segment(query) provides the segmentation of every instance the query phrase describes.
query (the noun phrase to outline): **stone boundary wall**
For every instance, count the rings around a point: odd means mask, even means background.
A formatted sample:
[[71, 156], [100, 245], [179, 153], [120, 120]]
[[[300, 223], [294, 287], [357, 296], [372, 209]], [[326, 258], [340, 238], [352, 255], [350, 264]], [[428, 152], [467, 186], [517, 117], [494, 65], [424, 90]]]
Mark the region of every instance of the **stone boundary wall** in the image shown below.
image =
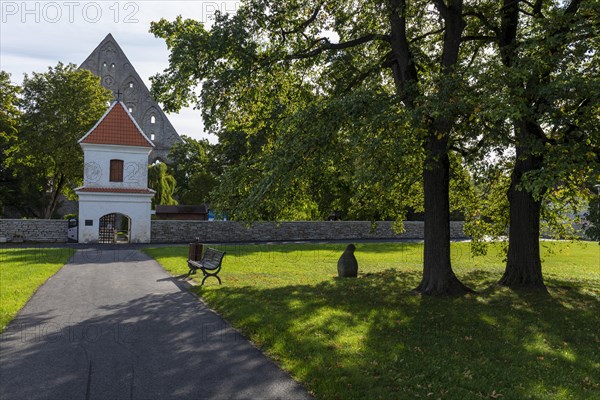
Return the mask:
[[[152, 220], [151, 231], [151, 243], [188, 243], [199, 237], [201, 242], [210, 243], [277, 241], [342, 240], [394, 239], [406, 239], [423, 240], [423, 222], [417, 221], [404, 222], [405, 233], [395, 234], [392, 229], [393, 222], [378, 222], [374, 231], [369, 221], [328, 221], [284, 222], [280, 223], [270, 222], [258, 222], [249, 227], [242, 223], [230, 221]], [[68, 220], [18, 219], [0, 219], [0, 242], [5, 240], [9, 243], [22, 242], [67, 243]], [[463, 222], [453, 221], [451, 225], [451, 239], [466, 239], [463, 229]]]
[[0, 242], [5, 240], [10, 243], [21, 242], [35, 242], [58, 243], [67, 243], [68, 224], [67, 220], [24, 219], [0, 219]]
[[[248, 227], [242, 223], [231, 221], [196, 221], [174, 220], [153, 220], [151, 228], [151, 243], [186, 243], [194, 241], [197, 236], [201, 242], [208, 243], [212, 242], [219, 243], [267, 241], [339, 240], [390, 239], [413, 239], [422, 240], [424, 236], [424, 223], [419, 221], [410, 221], [404, 222], [405, 233], [395, 234], [392, 229], [393, 222], [378, 222], [374, 231], [369, 221], [286, 222], [258, 222]], [[454, 220], [451, 224], [451, 239], [467, 239], [463, 231], [463, 222]]]

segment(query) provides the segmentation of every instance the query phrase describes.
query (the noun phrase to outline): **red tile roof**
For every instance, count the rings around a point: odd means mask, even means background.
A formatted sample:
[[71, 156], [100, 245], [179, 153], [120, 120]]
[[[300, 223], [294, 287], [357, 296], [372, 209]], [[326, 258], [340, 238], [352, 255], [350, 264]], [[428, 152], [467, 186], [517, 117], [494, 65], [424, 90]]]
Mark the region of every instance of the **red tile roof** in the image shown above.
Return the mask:
[[86, 187], [76, 189], [75, 188], [76, 192], [82, 192], [115, 193], [125, 193], [146, 194], [154, 194], [155, 191], [148, 189], [123, 188], [102, 188]]
[[126, 109], [122, 102], [115, 102], [93, 128], [79, 141], [80, 143], [103, 144], [108, 144], [147, 147], [155, 147], [152, 143], [143, 133]]

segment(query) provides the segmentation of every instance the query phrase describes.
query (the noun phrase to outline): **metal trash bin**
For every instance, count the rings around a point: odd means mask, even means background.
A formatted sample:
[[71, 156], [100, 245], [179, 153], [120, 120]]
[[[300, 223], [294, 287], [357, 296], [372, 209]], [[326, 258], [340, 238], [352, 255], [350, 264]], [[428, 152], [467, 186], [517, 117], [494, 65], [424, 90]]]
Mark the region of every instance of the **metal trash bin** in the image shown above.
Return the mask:
[[200, 261], [202, 257], [203, 248], [203, 244], [199, 243], [199, 239], [197, 237], [196, 242], [192, 243], [189, 244], [188, 259], [194, 261]]

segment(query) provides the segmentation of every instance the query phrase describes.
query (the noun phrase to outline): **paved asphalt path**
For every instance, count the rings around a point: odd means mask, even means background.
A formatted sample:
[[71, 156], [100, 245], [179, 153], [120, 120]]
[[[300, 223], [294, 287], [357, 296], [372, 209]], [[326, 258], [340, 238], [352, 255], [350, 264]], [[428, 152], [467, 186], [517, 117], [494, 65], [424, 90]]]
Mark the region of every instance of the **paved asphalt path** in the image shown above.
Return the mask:
[[38, 291], [0, 337], [0, 399], [114, 400], [121, 399], [309, 399], [307, 392], [239, 334], [188, 292], [179, 288], [172, 278], [154, 261], [137, 250], [124, 248], [115, 250], [82, 250]]

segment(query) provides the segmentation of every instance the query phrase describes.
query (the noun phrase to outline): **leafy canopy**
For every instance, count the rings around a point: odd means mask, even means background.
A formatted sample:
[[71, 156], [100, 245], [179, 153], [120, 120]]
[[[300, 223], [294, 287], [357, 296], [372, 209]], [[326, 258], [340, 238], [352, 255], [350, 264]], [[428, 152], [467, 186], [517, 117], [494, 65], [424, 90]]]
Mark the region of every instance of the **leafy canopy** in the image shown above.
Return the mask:
[[[170, 68], [152, 78], [154, 96], [172, 112], [190, 104], [201, 109], [207, 129], [219, 137], [218, 152], [224, 167], [221, 182], [214, 194], [215, 204], [235, 217], [246, 219], [272, 219], [323, 218], [334, 211], [346, 218], [371, 219], [403, 217], [407, 208], [422, 210], [422, 188], [423, 138], [434, 130], [430, 120], [450, 116], [459, 124], [466, 122], [477, 102], [464, 76], [473, 65], [467, 56], [482, 47], [465, 43], [465, 62], [462, 55], [454, 73], [444, 72], [439, 60], [443, 28], [436, 8], [429, 2], [347, 2], [331, 0], [301, 2], [245, 1], [235, 16], [217, 14], [210, 32], [200, 22], [188, 19], [162, 20], [152, 24], [151, 32], [165, 40], [170, 52]], [[392, 24], [399, 25], [393, 16], [403, 17], [413, 60], [419, 67], [419, 78], [398, 82], [394, 74], [395, 50]], [[470, 147], [472, 131], [456, 129], [451, 132], [451, 146]], [[468, 34], [477, 29], [479, 21], [467, 20]], [[459, 170], [463, 169], [460, 163], [453, 163]]]
[[210, 199], [209, 194], [213, 190], [217, 183], [217, 177], [220, 172], [220, 167], [215, 157], [215, 146], [210, 144], [206, 139], [199, 140], [183, 135], [182, 138], [183, 141], [174, 145], [169, 154], [169, 158], [170, 162], [169, 169], [174, 178], [177, 183], [175, 191], [175, 195], [181, 204], [186, 204], [188, 205], [209, 203]]
[[100, 85], [100, 79], [87, 70], [79, 69], [73, 64], [64, 65], [60, 63], [55, 67], [50, 67], [47, 72], [39, 73], [25, 74], [20, 108], [23, 114], [16, 142], [6, 152], [8, 165], [19, 170], [18, 174], [27, 178], [30, 195], [40, 202], [38, 210], [31, 210], [38, 217], [51, 218], [58, 203], [59, 194], [72, 194], [72, 189], [82, 182], [83, 155], [77, 141], [99, 120], [107, 108], [112, 93]]
[[10, 148], [15, 145], [21, 120], [21, 113], [18, 107], [19, 97], [22, 89], [17, 85], [13, 85], [10, 79], [10, 74], [4, 71], [0, 71], [0, 166], [0, 216], [3, 213], [4, 205], [9, 204], [13, 204], [17, 201], [18, 195], [16, 188], [20, 183], [15, 175], [14, 169], [9, 166], [7, 162], [7, 153]]

